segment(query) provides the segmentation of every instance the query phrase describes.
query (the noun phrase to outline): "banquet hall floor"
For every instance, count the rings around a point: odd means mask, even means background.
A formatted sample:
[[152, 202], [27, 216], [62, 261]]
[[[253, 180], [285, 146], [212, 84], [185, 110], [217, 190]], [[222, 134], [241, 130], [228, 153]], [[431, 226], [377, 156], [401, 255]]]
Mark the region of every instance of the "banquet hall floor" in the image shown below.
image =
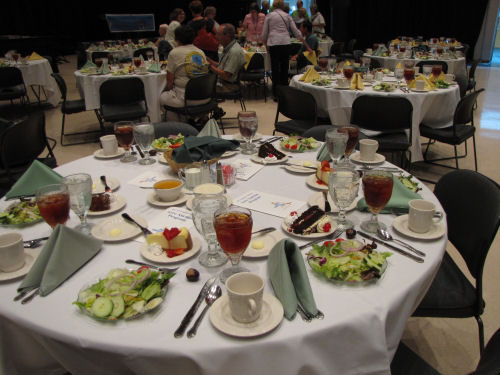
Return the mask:
[[[442, 374], [466, 374], [476, 367], [479, 356], [477, 325], [474, 319], [444, 319], [410, 318], [402, 340]], [[486, 92], [480, 96], [475, 114], [475, 124], [477, 128], [477, 141], [479, 172], [500, 183], [500, 169], [497, 164], [500, 159], [500, 90], [500, 67], [480, 67], [476, 70], [477, 88], [486, 88]], [[484, 273], [484, 297], [486, 308], [483, 316], [486, 342], [500, 326], [500, 300], [499, 296], [500, 276], [500, 236], [497, 236], [486, 262]], [[61, 122], [61, 114], [59, 108], [45, 110], [48, 136], [58, 139], [58, 145], [54, 151], [60, 165], [84, 156], [90, 155], [99, 148], [99, 143], [93, 143], [63, 147], [59, 145], [59, 138]], [[256, 110], [259, 120], [259, 132], [268, 135], [272, 134], [274, 119], [276, 112], [276, 103], [269, 98], [265, 104], [263, 99], [249, 99], [245, 100], [247, 109]], [[93, 110], [85, 113], [66, 116], [67, 131], [80, 131], [88, 129], [98, 129], [98, 123]], [[76, 66], [76, 56], [67, 56], [69, 62], [58, 66], [68, 86], [68, 99], [75, 99], [79, 96], [73, 72]], [[427, 177], [435, 180], [451, 170], [439, 167], [431, 167], [419, 162], [413, 170], [418, 177]], [[234, 117], [240, 108], [238, 103], [226, 102], [221, 105], [229, 117]], [[461, 168], [473, 169], [474, 165], [472, 147], [470, 143], [468, 158], [460, 160], [459, 164]], [[452, 155], [453, 148], [445, 145], [435, 145], [430, 148], [440, 155]], [[448, 249], [456, 260], [456, 251], [450, 243]], [[226, 134], [236, 133], [237, 129], [229, 129]], [[460, 266], [465, 270], [464, 263], [459, 259]]]

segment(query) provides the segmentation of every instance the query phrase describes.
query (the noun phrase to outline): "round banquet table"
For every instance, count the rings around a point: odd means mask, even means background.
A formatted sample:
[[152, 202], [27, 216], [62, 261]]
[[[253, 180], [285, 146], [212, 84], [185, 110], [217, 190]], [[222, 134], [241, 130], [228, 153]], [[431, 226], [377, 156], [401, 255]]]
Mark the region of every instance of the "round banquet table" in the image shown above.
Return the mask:
[[[389, 258], [387, 270], [377, 282], [359, 286], [332, 283], [319, 277], [306, 265], [316, 303], [325, 315], [324, 319], [306, 323], [298, 317], [291, 321], [284, 319], [276, 329], [266, 335], [249, 339], [234, 338], [217, 331], [206, 316], [195, 338], [174, 338], [173, 333], [197, 296], [205, 280], [222, 270], [201, 267], [195, 257], [179, 263], [178, 273], [170, 282], [165, 301], [159, 309], [135, 320], [108, 324], [96, 321], [83, 314], [72, 304], [82, 286], [106, 274], [111, 268], [124, 267], [126, 258], [140, 259], [140, 243], [132, 240], [119, 243], [104, 243], [103, 248], [96, 256], [47, 297], [37, 297], [25, 306], [12, 301], [21, 280], [0, 283], [0, 307], [1, 367], [8, 375], [27, 374], [62, 374], [64, 369], [74, 375], [89, 374], [157, 374], [164, 371], [186, 375], [235, 373], [244, 374], [268, 373], [287, 374], [390, 374], [390, 364], [408, 319], [429, 287], [438, 268], [446, 247], [446, 235], [435, 241], [406, 240], [427, 253], [424, 264], [395, 253]], [[117, 192], [128, 200], [124, 211], [149, 219], [161, 213], [163, 209], [150, 206], [145, 199], [151, 191], [126, 183], [151, 168], [167, 176], [173, 175], [169, 167], [158, 162], [149, 167], [121, 162], [117, 159], [99, 160], [89, 156], [58, 167], [57, 171], [63, 175], [85, 171], [95, 176], [104, 175], [119, 179], [121, 185]], [[247, 181], [239, 180], [227, 190], [233, 199], [251, 189], [305, 201], [317, 191], [307, 186], [305, 175], [291, 173], [279, 165], [267, 165]], [[254, 226], [273, 226], [281, 231], [282, 218], [253, 211]], [[42, 222], [19, 230], [25, 240], [50, 234], [49, 226]], [[243, 259], [242, 264], [267, 279], [266, 259], [250, 260]], [[187, 282], [184, 274], [190, 266], [200, 270], [200, 281], [196, 283]], [[430, 190], [421, 183], [423, 197], [432, 201], [442, 210], [441, 206]], [[359, 222], [368, 218], [370, 214], [353, 211], [348, 215]], [[315, 153], [293, 154], [294, 159], [315, 159]], [[394, 215], [380, 215], [380, 220], [390, 226]], [[79, 222], [73, 215], [67, 225], [73, 227]], [[268, 280], [265, 286], [265, 293], [274, 293]], [[0, 204], [2, 210], [9, 203], [2, 200]], [[199, 236], [193, 226], [190, 230], [193, 236]], [[248, 157], [237, 155], [227, 161]], [[0, 228], [0, 233], [9, 232], [7, 228]], [[88, 218], [94, 224], [100, 219]], [[381, 251], [390, 250], [378, 245]]]
[[[393, 92], [381, 92], [373, 90], [372, 86], [365, 86], [364, 90], [341, 90], [335, 88], [336, 84], [333, 82], [331, 87], [316, 86], [310, 83], [306, 83], [299, 80], [302, 75], [295, 75], [290, 82], [290, 86], [309, 92], [313, 95], [316, 100], [319, 116], [328, 116], [332, 124], [339, 125], [349, 124], [352, 104], [357, 97], [366, 94], [390, 96], [402, 96], [408, 99], [413, 105], [412, 124], [412, 139], [411, 154], [412, 162], [423, 160], [422, 147], [421, 149], [419, 126], [423, 121], [430, 126], [442, 127], [451, 125], [453, 121], [453, 117], [456, 106], [460, 99], [460, 94], [458, 85], [452, 85], [446, 89], [438, 89], [428, 92], [413, 92], [405, 93], [396, 88]], [[396, 82], [394, 77], [386, 76], [383, 82]]]
[[86, 50], [87, 55], [87, 59], [91, 61], [93, 52], [105, 52], [113, 55], [116, 59], [129, 58], [133, 58], [133, 55], [136, 50], [146, 48], [153, 48], [154, 52], [154, 58], [158, 61], [158, 50], [156, 46], [152, 45], [147, 45], [136, 48], [131, 48], [123, 47], [111, 49], [94, 49], [90, 48]]
[[79, 71], [75, 71], [75, 75], [76, 81], [81, 97], [85, 100], [86, 110], [100, 109], [100, 98], [99, 89], [103, 81], [112, 78], [117, 78], [119, 79], [133, 77], [138, 77], [144, 82], [145, 95], [148, 107], [148, 114], [152, 122], [159, 122], [161, 119], [161, 113], [160, 96], [166, 85], [166, 73], [163, 71], [159, 73], [138, 74], [126, 75], [119, 75], [115, 76], [111, 74], [100, 75], [84, 74]]

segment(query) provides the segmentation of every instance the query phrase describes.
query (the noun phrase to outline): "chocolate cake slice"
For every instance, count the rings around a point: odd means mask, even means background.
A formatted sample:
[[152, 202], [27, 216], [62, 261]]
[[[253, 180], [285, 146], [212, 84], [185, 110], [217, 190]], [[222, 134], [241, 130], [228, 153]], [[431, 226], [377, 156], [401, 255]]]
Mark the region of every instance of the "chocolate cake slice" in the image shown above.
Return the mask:
[[91, 205], [89, 210], [92, 211], [102, 211], [109, 210], [110, 208], [110, 198], [109, 194], [105, 193], [100, 193], [102, 194], [97, 194], [92, 196], [92, 198]]
[[262, 158], [266, 158], [270, 154], [274, 155], [277, 159], [281, 159], [287, 156], [283, 153], [279, 151], [270, 143], [264, 143], [263, 145], [259, 147], [258, 156]]
[[290, 226], [289, 230], [296, 234], [307, 234], [314, 233], [318, 232], [317, 227], [320, 222], [324, 221], [325, 217], [327, 219], [324, 211], [320, 209], [317, 205], [314, 205], [309, 208], [300, 215]]

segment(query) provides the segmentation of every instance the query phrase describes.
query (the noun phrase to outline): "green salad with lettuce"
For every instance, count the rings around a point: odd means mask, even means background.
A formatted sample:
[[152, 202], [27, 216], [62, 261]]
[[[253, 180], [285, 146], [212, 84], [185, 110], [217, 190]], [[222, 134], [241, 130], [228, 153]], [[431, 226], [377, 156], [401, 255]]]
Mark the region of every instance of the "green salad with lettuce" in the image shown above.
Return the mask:
[[310, 151], [316, 149], [319, 145], [317, 140], [312, 137], [305, 138], [298, 136], [291, 136], [282, 140], [281, 140], [280, 144], [283, 149], [287, 151], [296, 152], [301, 152]]
[[0, 212], [0, 225], [25, 225], [34, 223], [42, 220], [38, 207], [34, 199], [29, 201], [23, 201], [15, 203], [9, 206], [4, 212]]
[[155, 139], [152, 143], [152, 147], [157, 150], [160, 151], [165, 151], [171, 149], [177, 148], [183, 144], [184, 142], [184, 136], [180, 133], [177, 135], [171, 135], [167, 137], [162, 137]]

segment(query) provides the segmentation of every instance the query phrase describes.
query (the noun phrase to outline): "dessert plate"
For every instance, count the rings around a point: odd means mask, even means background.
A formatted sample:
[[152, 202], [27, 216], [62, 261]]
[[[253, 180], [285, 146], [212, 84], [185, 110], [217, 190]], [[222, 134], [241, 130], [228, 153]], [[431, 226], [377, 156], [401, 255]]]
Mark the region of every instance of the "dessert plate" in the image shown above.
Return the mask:
[[377, 153], [376, 152], [374, 160], [369, 161], [361, 159], [360, 156], [360, 152], [355, 152], [357, 153], [353, 153], [350, 157], [350, 160], [357, 163], [366, 164], [379, 164], [384, 162], [385, 160], [385, 156]]
[[285, 222], [284, 220], [282, 223], [282, 227], [285, 232], [286, 233], [290, 235], [298, 238], [307, 239], [314, 239], [326, 237], [333, 233], [336, 229], [337, 225], [336, 221], [335, 221], [330, 218], [331, 227], [329, 232], [317, 233], [308, 234], [306, 235], [293, 233], [288, 231], [288, 226]]
[[24, 266], [17, 270], [10, 272], [6, 272], [0, 271], [0, 281], [4, 281], [11, 280], [24, 276], [29, 272], [40, 252], [40, 250], [36, 249], [24, 248], [24, 259], [25, 261]]
[[[248, 258], [258, 258], [267, 257], [272, 249], [276, 243], [285, 237], [281, 231], [277, 230], [271, 232], [263, 234], [259, 233], [252, 235], [249, 245], [243, 254], [243, 257]], [[252, 246], [256, 241], [261, 241], [263, 246], [261, 249], [257, 249]], [[251, 230], [257, 230], [262, 228], [254, 228]]]
[[[99, 177], [92, 177], [92, 194], [98, 194], [103, 193], [105, 192], [105, 188], [103, 183], [102, 182]], [[118, 179], [111, 177], [107, 177], [106, 175], [106, 179], [107, 185], [112, 189], [110, 190], [114, 191], [120, 187], [120, 183]]]
[[[288, 163], [290, 164], [285, 166], [285, 169], [291, 172], [305, 174], [310, 174], [315, 173], [315, 169], [311, 168], [312, 167], [316, 168], [316, 167], [318, 163], [317, 161], [303, 160], [293, 160]], [[304, 161], [310, 163], [310, 166], [308, 167], [303, 166]]]
[[100, 216], [115, 212], [123, 208], [126, 204], [126, 199], [123, 197], [119, 195], [113, 194], [113, 197], [111, 198], [110, 207], [108, 210], [98, 211], [91, 211], [89, 210], [87, 214], [89, 216]]
[[[324, 197], [323, 192], [316, 192], [310, 196], [307, 202], [310, 206], [312, 206], [317, 205], [320, 209], [324, 209]], [[327, 193], [327, 198], [331, 208], [330, 212], [334, 212], [335, 213], [339, 212], [339, 209], [332, 200], [331, 196]], [[346, 211], [350, 211], [354, 210], [357, 206], [357, 203], [358, 199], [355, 199], [352, 204], [348, 207], [347, 207]]]
[[[121, 216], [121, 215], [117, 215], [101, 221], [92, 228], [91, 233], [93, 236], [104, 241], [111, 242], [117, 242], [133, 238], [142, 233], [141, 229], [136, 225], [127, 221]], [[129, 215], [142, 226], [147, 227], [147, 223], [146, 220], [139, 216], [135, 215]]]
[[328, 190], [328, 185], [324, 184], [320, 184], [316, 181], [318, 180], [316, 176], [316, 174], [311, 174], [313, 175], [308, 176], [306, 180], [307, 185], [308, 185], [313, 188], [323, 190]]
[[104, 154], [103, 149], [96, 150], [93, 155], [97, 158], [100, 159], [109, 159], [118, 157], [124, 154], [125, 152], [124, 148], [118, 147], [118, 149], [116, 153], [114, 154], [106, 155]]
[[267, 164], [279, 164], [287, 161], [288, 160], [288, 156], [285, 156], [281, 159], [271, 160], [267, 160], [266, 162], [265, 158], [262, 158], [256, 155], [251, 156], [251, 160], [257, 163], [266, 165]]
[[156, 206], [165, 207], [177, 205], [186, 202], [188, 198], [187, 194], [185, 194], [182, 192], [178, 199], [177, 199], [173, 201], [164, 201], [160, 200], [156, 194], [157, 193], [151, 192], [147, 197], [147, 201], [151, 204]]
[[[188, 198], [187, 196], [186, 207], [187, 209], [192, 210], [192, 205], [194, 197], [195, 196], [189, 196]], [[226, 198], [227, 204], [227, 206], [230, 206], [232, 203], [233, 202], [231, 197], [229, 195], [225, 194], [224, 194]]]
[[201, 247], [201, 243], [199, 239], [195, 236], [191, 236], [193, 244], [192, 248], [181, 255], [176, 256], [171, 258], [167, 257], [166, 252], [162, 250], [159, 246], [151, 246], [146, 243], [142, 243], [140, 251], [142, 256], [146, 259], [153, 262], [165, 264], [179, 262], [190, 258], [196, 255], [199, 251]]
[[260, 316], [256, 321], [249, 323], [242, 323], [235, 321], [232, 317], [229, 305], [229, 299], [227, 293], [215, 301], [210, 309], [210, 321], [215, 328], [224, 333], [231, 336], [245, 338], [254, 337], [262, 335], [272, 331], [279, 325], [283, 318], [284, 310], [279, 300], [271, 294], [263, 293], [263, 299], [262, 310]]
[[441, 237], [446, 233], [446, 229], [444, 224], [442, 220], [440, 222], [432, 224], [429, 231], [425, 233], [417, 233], [409, 229], [408, 224], [408, 214], [402, 215], [395, 218], [392, 225], [398, 232], [406, 236], [414, 239], [429, 240], [437, 239]]
[[238, 153], [238, 151], [236, 150], [231, 150], [224, 152], [221, 156], [221, 158], [228, 158]]
[[[240, 133], [236, 134], [234, 134], [233, 139], [243, 142], [244, 142], [244, 140]], [[262, 139], [263, 137], [264, 136], [260, 133], [256, 133], [252, 141], [256, 141]]]

